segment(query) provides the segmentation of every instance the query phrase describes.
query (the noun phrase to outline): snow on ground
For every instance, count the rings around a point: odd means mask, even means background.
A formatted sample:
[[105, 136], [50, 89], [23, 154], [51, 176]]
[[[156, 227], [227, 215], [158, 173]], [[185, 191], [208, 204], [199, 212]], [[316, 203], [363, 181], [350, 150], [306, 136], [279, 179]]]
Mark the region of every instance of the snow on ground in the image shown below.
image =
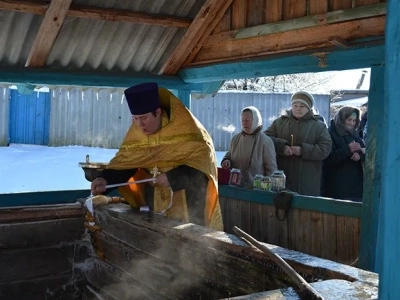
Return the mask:
[[[78, 146], [50, 147], [33, 145], [12, 144], [8, 147], [0, 147], [0, 193], [10, 193], [61, 190], [90, 189], [90, 183], [85, 179], [83, 170], [78, 165], [79, 162], [84, 162], [87, 154], [90, 156], [90, 161], [95, 162], [108, 162], [116, 153], [118, 149], [109, 149]], [[217, 161], [219, 165], [222, 158], [226, 152], [217, 152]]]

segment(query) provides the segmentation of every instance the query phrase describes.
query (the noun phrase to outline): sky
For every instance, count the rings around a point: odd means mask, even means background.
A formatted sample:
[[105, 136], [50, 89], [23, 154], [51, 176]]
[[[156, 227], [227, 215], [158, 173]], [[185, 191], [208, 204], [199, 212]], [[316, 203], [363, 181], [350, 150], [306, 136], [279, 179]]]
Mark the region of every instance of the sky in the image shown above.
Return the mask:
[[362, 86], [359, 88], [362, 90], [368, 90], [370, 83], [370, 73], [371, 73], [369, 68], [362, 69], [358, 69], [341, 71], [334, 71], [330, 72], [333, 76], [331, 80], [327, 84], [330, 90], [355, 90], [358, 82], [361, 76], [363, 70], [367, 71]]
[[[0, 147], [0, 193], [10, 193], [25, 192], [44, 191], [90, 189], [90, 183], [85, 179], [83, 170], [79, 166], [79, 162], [85, 162], [87, 153], [91, 162], [108, 162], [116, 153], [118, 149], [109, 149], [92, 147], [74, 146], [52, 147], [34, 145], [12, 144], [8, 147]], [[217, 161], [219, 166], [222, 158], [226, 152], [217, 152]]]

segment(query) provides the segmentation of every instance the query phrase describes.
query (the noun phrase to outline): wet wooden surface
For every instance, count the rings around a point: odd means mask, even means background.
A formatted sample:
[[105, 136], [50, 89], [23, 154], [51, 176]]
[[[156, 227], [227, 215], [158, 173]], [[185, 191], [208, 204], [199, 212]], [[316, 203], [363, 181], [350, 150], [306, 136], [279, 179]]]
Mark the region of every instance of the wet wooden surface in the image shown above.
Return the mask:
[[[276, 265], [269, 261], [265, 254], [255, 250], [236, 237], [222, 232], [215, 232], [206, 228], [192, 224], [185, 224], [151, 213], [140, 213], [123, 204], [118, 204], [99, 208], [96, 212], [98, 221], [102, 229], [101, 242], [105, 253], [106, 261], [101, 263], [102, 267], [109, 266], [129, 277], [131, 281], [147, 290], [148, 299], [160, 297], [171, 300], [180, 295], [190, 296], [190, 299], [217, 299], [247, 295], [279, 289], [283, 292], [291, 286], [288, 279]], [[266, 244], [270, 249], [281, 256], [309, 282], [324, 281], [333, 279], [357, 282], [364, 291], [364, 284], [377, 290], [377, 275], [354, 268], [275, 246]], [[322, 226], [321, 214], [310, 214], [312, 218]], [[102, 284], [91, 275], [89, 282], [100, 288]], [[311, 242], [317, 243], [315, 236], [322, 230], [318, 229], [311, 237]], [[262, 216], [255, 216], [250, 222], [254, 222]], [[299, 295], [291, 297], [283, 299], [298, 299]], [[107, 294], [108, 288], [101, 291]]]

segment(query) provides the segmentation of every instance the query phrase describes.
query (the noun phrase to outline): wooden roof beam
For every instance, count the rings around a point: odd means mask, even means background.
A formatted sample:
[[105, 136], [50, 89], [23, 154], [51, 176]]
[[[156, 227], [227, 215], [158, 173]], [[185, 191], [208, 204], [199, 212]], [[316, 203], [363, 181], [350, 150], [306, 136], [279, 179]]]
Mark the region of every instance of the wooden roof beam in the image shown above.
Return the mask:
[[56, 38], [62, 26], [68, 10], [72, 1], [73, 0], [52, 0], [44, 18], [34, 42], [27, 60], [25, 66], [28, 67], [43, 67], [45, 64], [52, 48]]
[[191, 66], [243, 59], [292, 52], [297, 52], [328, 47], [332, 47], [332, 40], [337, 40], [346, 41], [345, 45], [350, 46], [352, 41], [359, 39], [369, 38], [373, 39], [383, 37], [385, 32], [385, 16], [375, 17], [375, 18], [356, 20], [338, 23], [282, 32], [266, 35], [250, 37], [246, 39], [234, 39], [228, 35], [210, 36], [196, 56], [194, 60], [189, 64]]
[[243, 39], [253, 37], [288, 31], [313, 27], [329, 24], [334, 24], [342, 22], [371, 18], [386, 15], [387, 11], [387, 3], [381, 3], [348, 9], [339, 10], [326, 13], [285, 20], [277, 22], [254, 26], [213, 35], [214, 39], [218, 39], [218, 35], [228, 35], [234, 39]]
[[182, 66], [184, 65], [185, 61], [191, 61], [201, 48], [203, 43], [218, 23], [220, 21], [231, 4], [233, 0], [207, 0], [189, 27], [184, 36], [164, 65], [159, 73], [167, 75], [175, 75]]
[[[98, 20], [102, 20], [116, 22], [136, 23], [141, 24], [154, 25], [168, 27], [188, 28], [192, 20], [184, 18], [139, 12], [117, 9], [112, 9], [96, 8], [88, 6], [78, 5], [72, 4], [67, 13], [68, 17], [84, 18]], [[0, 0], [0, 9], [34, 14], [45, 15], [48, 7], [48, 4], [36, 2], [8, 0]]]
[[118, 72], [104, 71], [87, 71], [80, 69], [71, 70], [48, 68], [31, 68], [9, 67], [0, 67], [0, 82], [4, 83], [46, 86], [63, 86], [94, 87], [117, 88], [126, 89], [127, 87], [145, 82], [156, 82], [161, 86], [170, 89], [195, 91], [202, 92], [203, 88], [203, 84], [194, 84], [186, 83], [178, 76], [167, 76], [134, 72], [122, 71]]

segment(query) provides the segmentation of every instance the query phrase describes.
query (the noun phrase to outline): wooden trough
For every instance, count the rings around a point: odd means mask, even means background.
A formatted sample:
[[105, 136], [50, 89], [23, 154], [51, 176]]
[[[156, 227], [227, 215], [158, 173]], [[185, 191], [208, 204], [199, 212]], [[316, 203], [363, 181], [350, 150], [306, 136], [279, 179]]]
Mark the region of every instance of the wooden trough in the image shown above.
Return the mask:
[[[0, 299], [194, 299], [310, 299], [308, 295], [301, 293], [279, 267], [262, 252], [250, 246], [234, 235], [223, 232], [217, 232], [192, 224], [184, 224], [150, 212], [139, 212], [124, 204], [112, 204], [96, 208], [95, 214], [98, 231], [90, 233], [85, 229], [84, 210], [79, 202], [73, 204], [4, 208], [0, 210]], [[326, 299], [377, 299], [378, 287], [378, 278], [377, 274], [276, 246], [264, 244], [283, 258]], [[98, 254], [104, 254], [104, 260], [100, 259]]]

